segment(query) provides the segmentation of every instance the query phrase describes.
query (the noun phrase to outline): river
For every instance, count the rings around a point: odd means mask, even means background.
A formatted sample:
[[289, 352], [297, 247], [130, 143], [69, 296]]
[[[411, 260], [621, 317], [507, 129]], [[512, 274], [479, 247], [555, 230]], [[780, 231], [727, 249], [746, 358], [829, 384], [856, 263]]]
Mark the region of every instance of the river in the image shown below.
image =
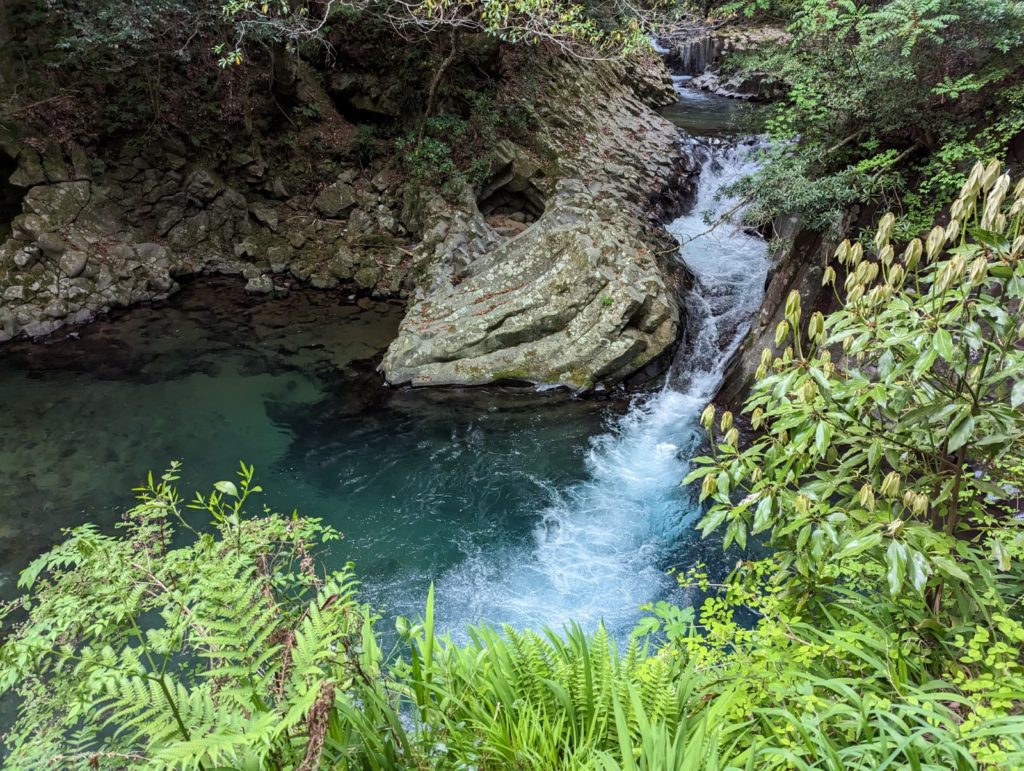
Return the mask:
[[685, 91], [668, 116], [694, 135], [694, 149], [705, 159], [693, 210], [666, 226], [682, 245], [680, 255], [697, 279], [683, 303], [689, 320], [684, 341], [664, 387], [623, 404], [507, 388], [426, 391], [384, 390], [369, 362], [395, 334], [402, 309], [382, 302], [361, 308], [343, 294], [300, 289], [283, 299], [250, 298], [232, 278], [197, 279], [159, 307], [137, 308], [41, 343], [14, 343], [0, 349], [0, 560], [0, 593], [10, 597], [19, 569], [59, 537], [61, 528], [91, 520], [110, 530], [149, 469], [159, 470], [172, 458], [185, 462], [183, 488], [203, 488], [232, 474], [240, 459], [255, 465], [270, 507], [322, 517], [346, 535], [327, 560], [355, 562], [369, 598], [387, 616], [417, 614], [432, 580], [436, 585], [439, 624], [457, 633], [478, 620], [559, 627], [571, 619], [591, 628], [602, 619], [620, 636], [634, 623], [640, 605], [672, 594], [668, 567], [725, 560], [716, 541], [700, 542], [691, 529], [701, 507], [680, 482], [699, 440], [695, 419], [721, 379], [722, 369], [760, 301], [768, 264], [765, 241], [729, 223], [709, 231], [707, 222], [735, 205], [717, 196], [723, 186], [751, 169], [750, 141], [735, 138], [738, 103]]

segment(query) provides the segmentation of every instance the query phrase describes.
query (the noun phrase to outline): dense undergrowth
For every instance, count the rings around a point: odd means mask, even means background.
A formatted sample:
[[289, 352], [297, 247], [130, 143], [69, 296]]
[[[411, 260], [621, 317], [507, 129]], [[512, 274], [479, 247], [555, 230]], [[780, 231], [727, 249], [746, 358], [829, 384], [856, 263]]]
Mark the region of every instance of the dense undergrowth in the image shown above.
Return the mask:
[[[86, 524], [29, 567], [20, 580], [26, 594], [5, 611], [8, 637], [0, 651], [0, 688], [18, 695], [20, 716], [7, 738], [9, 768], [470, 769], [1008, 769], [1024, 767], [1024, 570], [1024, 521], [1019, 510], [1024, 443], [1024, 323], [1024, 191], [995, 165], [976, 167], [952, 208], [950, 222], [897, 253], [890, 239], [897, 222], [886, 216], [872, 244], [843, 244], [825, 279], [847, 283], [841, 309], [805, 317], [794, 294], [746, 407], [756, 433], [743, 444], [731, 415], [704, 414], [714, 450], [690, 475], [713, 501], [701, 525], [706, 533], [724, 527], [726, 545], [762, 532], [774, 552], [767, 559], [740, 563], [726, 582], [715, 586], [697, 571], [680, 577], [710, 593], [700, 609], [654, 605], [623, 650], [604, 632], [476, 629], [462, 645], [436, 632], [430, 592], [421, 620], [398, 620], [396, 650], [381, 651], [374, 610], [361, 601], [351, 569], [325, 573], [319, 555], [338, 535], [316, 519], [249, 511], [259, 490], [249, 468], [186, 505], [174, 489], [177, 467], [143, 487], [116, 536]], [[188, 508], [207, 514], [212, 527], [195, 531]]]
[[770, 107], [769, 133], [777, 140], [762, 170], [738, 187], [757, 203], [750, 215], [766, 223], [780, 214], [799, 213], [807, 227], [842, 231], [843, 217], [855, 206], [899, 212], [900, 238], [909, 238], [932, 224], [941, 205], [955, 195], [975, 161], [993, 157], [1019, 159], [1024, 121], [1024, 3], [1014, 0], [730, 0], [690, 3], [720, 22], [729, 19], [782, 26], [790, 33], [787, 43], [772, 42], [727, 58], [726, 68], [770, 82], [779, 96]]

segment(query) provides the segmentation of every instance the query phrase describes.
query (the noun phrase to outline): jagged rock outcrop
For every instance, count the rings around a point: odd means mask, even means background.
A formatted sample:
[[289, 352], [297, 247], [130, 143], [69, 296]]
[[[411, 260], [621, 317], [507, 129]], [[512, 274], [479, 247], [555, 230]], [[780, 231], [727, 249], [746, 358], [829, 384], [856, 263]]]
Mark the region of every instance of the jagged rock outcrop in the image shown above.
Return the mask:
[[[503, 235], [473, 206], [463, 206], [460, 227], [447, 229], [439, 217], [419, 250], [424, 266], [415, 299], [381, 367], [390, 383], [477, 385], [506, 379], [587, 389], [605, 381], [615, 382], [648, 363], [675, 342], [679, 324], [678, 285], [682, 273], [671, 257], [676, 251], [662, 230], [652, 225], [649, 215], [659, 195], [685, 188], [688, 173], [675, 129], [639, 99], [637, 93], [666, 95], [664, 77], [633, 90], [618, 67], [557, 61], [542, 76], [548, 92], [539, 98], [539, 119], [547, 132], [537, 140], [558, 161], [547, 169], [523, 160], [514, 148], [506, 151], [505, 176], [515, 181], [510, 192], [534, 191], [524, 198], [524, 228]], [[536, 222], [527, 222], [543, 206]]]
[[567, 183], [561, 186], [556, 202], [536, 226], [486, 252], [471, 265], [469, 277], [448, 290], [428, 294], [408, 311], [399, 336], [385, 357], [384, 368], [390, 381], [427, 385], [445, 384], [474, 385], [506, 379], [566, 385], [583, 390], [602, 380], [618, 380], [633, 372], [674, 342], [679, 318], [674, 292], [667, 286], [648, 245], [631, 234], [628, 220], [612, 222], [596, 213], [590, 192]]
[[233, 183], [200, 163], [187, 162], [184, 148], [171, 143], [126, 153], [114, 163], [92, 161], [78, 148], [62, 148], [53, 143], [28, 143], [10, 133], [0, 136], [0, 150], [16, 156], [16, 168], [9, 182], [25, 190], [20, 212], [10, 221], [10, 237], [0, 243], [0, 342], [21, 335], [37, 338], [68, 324], [81, 323], [111, 309], [163, 298], [178, 288], [177, 277], [206, 272], [242, 274], [252, 292], [274, 292], [293, 279], [326, 289], [344, 283], [383, 295], [398, 295], [407, 273], [408, 258], [395, 256], [395, 245], [408, 236], [386, 191], [391, 182], [385, 178], [357, 181], [355, 171], [344, 172], [312, 202], [305, 196], [290, 197], [279, 180], [267, 178], [267, 164], [243, 152], [232, 159]]

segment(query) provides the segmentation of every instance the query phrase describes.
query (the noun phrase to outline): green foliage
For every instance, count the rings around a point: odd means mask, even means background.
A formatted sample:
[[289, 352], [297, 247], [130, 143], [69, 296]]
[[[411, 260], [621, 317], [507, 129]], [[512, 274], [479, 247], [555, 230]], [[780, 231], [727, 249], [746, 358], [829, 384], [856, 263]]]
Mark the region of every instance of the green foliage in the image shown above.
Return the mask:
[[[792, 633], [809, 642], [830, 634], [831, 664], [843, 671], [836, 645], [852, 629], [858, 642], [849, 655], [866, 656], [866, 629], [887, 654], [872, 667], [955, 703], [959, 746], [976, 759], [998, 764], [1006, 752], [1021, 763], [1021, 744], [980, 730], [982, 724], [1016, 724], [1024, 695], [1021, 614], [1024, 521], [1019, 517], [1024, 427], [1024, 358], [1020, 302], [1024, 299], [1024, 182], [1011, 192], [1011, 179], [995, 163], [975, 167], [951, 210], [949, 224], [935, 228], [924, 242], [914, 238], [898, 260], [891, 239], [897, 220], [887, 214], [870, 245], [842, 243], [835, 257], [846, 276], [844, 307], [825, 318], [819, 311], [804, 319], [798, 293], [791, 294], [775, 337], [781, 355], [766, 350], [745, 410], [757, 435], [743, 448], [731, 414], [706, 410], [701, 422], [714, 435], [712, 456], [697, 459], [688, 481], [701, 480], [701, 495], [713, 502], [699, 526], [706, 535], [723, 527], [725, 545], [761, 535], [774, 551], [769, 597], [777, 592], [785, 614], [800, 614]], [[824, 281], [836, 283], [836, 268], [827, 267]], [[912, 705], [928, 704], [919, 693]]]
[[[564, 637], [506, 628], [503, 634], [489, 627], [470, 630], [471, 643], [463, 647], [435, 636], [428, 604], [427, 620], [417, 626], [401, 625], [410, 643], [411, 662], [401, 667], [398, 674], [410, 683], [420, 713], [431, 730], [447, 737], [445, 753], [460, 762], [486, 767], [574, 768], [597, 750], [610, 750], [616, 747], [616, 704], [627, 694], [640, 662], [635, 646], [621, 659], [603, 628], [590, 638], [574, 627]], [[647, 706], [657, 717], [666, 710], [667, 692], [659, 692]]]
[[255, 41], [282, 43], [293, 46], [315, 43], [326, 44], [331, 25], [346, 17], [358, 17], [426, 35], [442, 31], [483, 34], [514, 44], [554, 44], [565, 52], [581, 56], [620, 55], [639, 46], [646, 39], [631, 6], [625, 3], [598, 4], [536, 0], [517, 0], [501, 3], [479, 2], [458, 2], [454, 0], [419, 0], [415, 2], [369, 2], [323, 3], [306, 0], [223, 0], [221, 4], [222, 17], [233, 25], [232, 41], [219, 43], [216, 48], [221, 68], [242, 63], [246, 58], [246, 44]]
[[490, 171], [490, 156], [494, 146], [501, 137], [523, 138], [527, 133], [529, 117], [511, 98], [497, 97], [490, 91], [465, 88], [454, 88], [444, 94], [452, 110], [461, 105], [462, 112], [447, 111], [425, 118], [420, 126], [397, 139], [395, 145], [407, 176], [421, 183], [457, 193], [462, 181], [475, 188], [485, 182]]
[[[741, 451], [730, 414], [722, 417], [715, 457], [700, 459], [689, 480], [703, 479], [702, 495], [715, 501], [701, 525], [705, 534], [726, 524], [725, 545], [768, 530], [786, 573], [804, 594], [840, 581], [885, 582], [891, 595], [898, 596], [908, 587], [923, 597], [943, 584], [971, 583], [962, 561], [976, 552], [960, 548], [965, 535], [1002, 570], [1024, 551], [1024, 525], [1000, 507], [1016, 505], [1024, 432], [1024, 372], [1019, 305], [1024, 295], [1024, 238], [1021, 234], [1024, 183], [1010, 196], [1010, 178], [994, 163], [976, 167], [952, 209], [948, 227], [936, 227], [925, 242], [914, 238], [899, 261], [890, 240], [896, 218], [884, 216], [873, 242], [874, 259], [867, 257], [864, 245], [845, 242], [836, 253], [840, 268], [846, 270], [844, 307], [826, 318], [815, 312], [802, 330], [799, 294], [791, 294], [775, 338], [780, 348], [792, 335], [792, 344], [777, 357], [766, 351], [747, 407], [753, 427], [765, 431]], [[835, 269], [827, 268], [825, 281], [836, 281]], [[831, 359], [835, 350], [843, 351], [840, 364]], [[705, 426], [713, 429], [711, 412], [705, 413]]]
[[411, 178], [422, 184], [445, 181], [458, 171], [453, 159], [450, 145], [439, 139], [429, 136], [419, 139], [411, 132], [405, 137], [400, 139], [397, 144], [404, 165]]
[[[80, 61], [103, 50], [116, 49], [122, 65], [153, 58], [152, 45], [154, 40], [177, 42], [200, 30], [213, 28], [218, 20], [218, 9], [210, 4], [188, 0], [152, 0], [146, 3], [138, 3], [131, 0], [105, 0], [98, 3], [69, 2], [60, 4], [59, 8], [49, 8], [64, 24], [56, 47], [71, 61]], [[37, 16], [39, 23], [53, 22], [53, 17]]]
[[362, 163], [368, 163], [379, 157], [384, 150], [384, 145], [379, 128], [371, 124], [365, 124], [357, 126], [350, 145], [350, 152]]
[[[892, 602], [837, 588], [830, 616], [813, 623], [801, 617], [784, 588], [770, 580], [779, 560], [747, 564], [737, 579], [716, 587], [695, 570], [681, 582], [712, 593], [698, 612], [658, 602], [622, 654], [602, 627], [594, 633], [471, 629], [464, 645], [435, 631], [432, 589], [421, 621], [397, 620], [399, 658], [388, 668], [374, 636], [375, 616], [355, 599], [350, 572], [316, 575], [311, 548], [336, 535], [314, 520], [273, 515], [244, 519], [241, 506], [256, 489], [245, 467], [238, 482], [220, 482], [213, 493], [193, 502], [215, 520], [213, 533], [195, 534], [182, 518], [172, 472], [143, 489], [141, 503], [128, 514], [123, 539], [81, 528], [24, 573], [26, 622], [15, 628], [0, 652], [0, 682], [23, 700], [6, 767], [335, 769], [356, 768], [681, 770], [805, 768], [846, 769], [1015, 767], [1024, 759], [1024, 718], [1017, 715], [1024, 693], [1023, 626], [995, 592], [984, 601], [1001, 612], [946, 632], [942, 677], [932, 674], [921, 622], [906, 627], [906, 614]], [[175, 522], [193, 537], [188, 545], [167, 549]], [[752, 626], [736, 619], [753, 611], [760, 620]]]
[[[950, 653], [945, 670], [936, 675], [927, 667], [929, 640], [885, 599], [849, 590], [834, 591], [831, 607], [812, 621], [771, 577], [780, 567], [777, 559], [745, 564], [739, 579], [721, 586], [701, 607], [699, 625], [675, 626], [659, 656], [685, 663], [704, 675], [695, 692], [711, 705], [728, 696], [728, 707], [720, 717], [722, 739], [734, 754], [722, 757], [721, 767], [771, 769], [801, 768], [875, 771], [879, 769], [930, 768], [937, 769], [1014, 768], [1024, 761], [1023, 718], [1018, 714], [1024, 689], [1018, 649], [1013, 646], [1023, 630], [1018, 621], [1005, 620], [999, 632], [1010, 666], [980, 667], [981, 653], [968, 664], [960, 654], [963, 638], [948, 634]], [[688, 574], [682, 582], [707, 590], [710, 585], [702, 575]], [[759, 620], [753, 626], [737, 622], [737, 614], [755, 613]], [[662, 607], [644, 628], [656, 627], [665, 619]], [[986, 631], [976, 633], [980, 647], [990, 646]], [[1001, 687], [993, 688], [992, 676], [1000, 678]], [[997, 689], [1002, 702], [992, 706]]]
[[[377, 718], [372, 705], [380, 693], [371, 612], [354, 599], [355, 583], [348, 569], [321, 576], [316, 574], [312, 549], [338, 536], [316, 520], [270, 514], [252, 520], [242, 517], [243, 505], [260, 488], [252, 483], [252, 468], [241, 467], [238, 482], [222, 481], [208, 497], [198, 496], [190, 506], [208, 513], [214, 521], [212, 532], [196, 533], [183, 517], [181, 501], [173, 487], [177, 466], [155, 482], [151, 476], [138, 505], [125, 516], [123, 537], [103, 536], [91, 524], [72, 530], [65, 542], [31, 564], [19, 584], [30, 593], [4, 615], [25, 610], [29, 619], [15, 628], [0, 652], [0, 687], [21, 697], [20, 716], [7, 738], [10, 768], [89, 768], [144, 764], [149, 768], [317, 768], [324, 757], [335, 764], [360, 754], [365, 734], [339, 716], [358, 702], [362, 721], [394, 737], [402, 727]], [[184, 536], [190, 543], [174, 546]]]
[[707, 408], [700, 421], [712, 434], [712, 455], [696, 459], [689, 477], [712, 502], [699, 526], [706, 534], [722, 529], [726, 547], [757, 539], [773, 551], [767, 559], [740, 562], [725, 582], [714, 584], [697, 568], [680, 577], [682, 586], [705, 597], [699, 608], [654, 603], [622, 652], [602, 627], [593, 632], [472, 628], [464, 645], [436, 631], [431, 588], [422, 620], [397, 619], [396, 656], [385, 658], [375, 637], [375, 614], [358, 600], [350, 570], [319, 574], [314, 549], [338, 536], [315, 519], [244, 515], [257, 487], [248, 466], [189, 505], [212, 520], [209, 531], [194, 530], [173, 487], [177, 468], [143, 487], [117, 538], [86, 525], [28, 568], [20, 580], [26, 596], [4, 609], [9, 634], [0, 651], [0, 688], [20, 697], [19, 719], [8, 737], [9, 767], [342, 769], [356, 768], [676, 770], [769, 769], [1003, 769], [1024, 767], [1024, 519], [1020, 517], [1024, 469], [1024, 321], [1024, 189], [994, 164], [974, 167], [943, 225], [895, 254], [896, 217], [886, 215], [869, 245], [842, 243], [824, 279], [834, 285], [843, 273], [845, 300], [835, 313], [805, 315], [794, 292], [777, 331], [776, 352], [767, 350], [745, 410], [755, 433], [744, 447], [733, 415]]
[[775, 45], [734, 58], [733, 65], [747, 74], [760, 73], [782, 86], [788, 96], [773, 107], [767, 130], [783, 145], [768, 154], [766, 168], [738, 188], [762, 204], [757, 217], [766, 222], [779, 213], [799, 211], [806, 224], [817, 229], [836, 228], [844, 212], [854, 203], [877, 203], [908, 215], [907, 228], [925, 228], [938, 213], [937, 206], [958, 190], [972, 164], [987, 157], [1005, 157], [1011, 140], [1024, 129], [1024, 110], [1017, 95], [1024, 42], [1024, 3], [1013, 0], [806, 0], [772, 5], [772, 10], [786, 20], [791, 37], [787, 45]]

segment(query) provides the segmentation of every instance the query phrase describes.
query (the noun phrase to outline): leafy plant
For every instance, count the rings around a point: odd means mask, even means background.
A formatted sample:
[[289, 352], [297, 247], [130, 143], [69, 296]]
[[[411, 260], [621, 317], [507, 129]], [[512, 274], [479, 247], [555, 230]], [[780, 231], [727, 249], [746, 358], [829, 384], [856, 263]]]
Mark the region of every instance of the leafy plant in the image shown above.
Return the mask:
[[[744, 448], [732, 415], [707, 408], [701, 420], [714, 437], [712, 455], [697, 459], [687, 481], [701, 481], [701, 496], [713, 502], [699, 526], [706, 535], [723, 527], [725, 545], [763, 534], [774, 551], [772, 583], [787, 599], [783, 607], [813, 623], [793, 633], [806, 640], [826, 631], [883, 624], [888, 642], [902, 649], [900, 671], [919, 667], [918, 684], [928, 676], [956, 689], [967, 715], [961, 731], [989, 718], [1000, 723], [1018, 714], [1022, 700], [1020, 639], [1021, 557], [1024, 553], [1024, 522], [1018, 516], [1024, 434], [1024, 360], [1021, 303], [1024, 298], [1024, 182], [1011, 191], [1011, 179], [994, 163], [976, 166], [952, 207], [947, 226], [936, 226], [925, 240], [912, 239], [899, 259], [890, 240], [897, 220], [886, 214], [871, 245], [842, 243], [824, 281], [835, 284], [838, 269], [846, 273], [842, 308], [826, 317], [817, 311], [804, 319], [798, 293], [791, 294], [776, 334], [777, 351], [765, 350], [757, 381], [744, 409], [756, 434]], [[977, 742], [978, 751], [995, 758], [1010, 749], [993, 735]], [[973, 669], [978, 664], [1005, 674], [1006, 698], [991, 699], [995, 675]], [[988, 649], [963, 657], [963, 647]]]
[[318, 520], [270, 514], [251, 519], [243, 517], [243, 506], [260, 488], [252, 483], [252, 468], [241, 466], [237, 482], [219, 481], [210, 496], [198, 496], [190, 506], [212, 516], [213, 530], [199, 533], [189, 525], [174, 486], [178, 465], [139, 490], [140, 503], [126, 514], [122, 538], [100, 534], [92, 524], [74, 529], [63, 544], [34, 561], [19, 582], [30, 594], [3, 613], [28, 612], [28, 619], [14, 629], [0, 651], [0, 686], [21, 698], [19, 719], [7, 738], [11, 768], [93, 768], [143, 764], [150, 768], [293, 768], [344, 767], [369, 753], [369, 744], [394, 761], [405, 739], [402, 725], [385, 705], [370, 610], [355, 600], [356, 584], [349, 569], [318, 575], [313, 549], [338, 537]]
[[[962, 185], [972, 164], [987, 157], [1006, 157], [1014, 137], [1024, 128], [1024, 114], [1012, 96], [1019, 82], [1024, 30], [1024, 3], [989, 0], [801, 0], [786, 2], [730, 4], [725, 10], [773, 15], [783, 20], [791, 36], [786, 44], [774, 43], [731, 57], [727, 65], [745, 74], [770, 79], [787, 95], [769, 109], [768, 131], [778, 142], [762, 170], [736, 188], [761, 204], [751, 213], [764, 224], [779, 214], [798, 212], [806, 225], [819, 230], [835, 229], [852, 205], [878, 205], [907, 215], [910, 227], [926, 227], [938, 215], [938, 207]], [[910, 238], [919, 231], [908, 230], [900, 235]]]
[[[894, 597], [908, 587], [938, 607], [943, 583], [971, 581], [960, 562], [963, 537], [990, 551], [996, 568], [1005, 570], [1024, 547], [1024, 530], [999, 507], [1003, 501], [1016, 501], [1024, 419], [1017, 407], [1024, 402], [1024, 359], [1020, 306], [1024, 293], [1023, 182], [1010, 196], [1010, 180], [996, 163], [976, 167], [951, 210], [949, 226], [934, 228], [925, 241], [912, 240], [899, 260], [890, 239], [896, 218], [885, 216], [873, 241], [874, 260], [862, 244], [843, 243], [836, 254], [840, 269], [846, 270], [844, 308], [826, 317], [816, 311], [803, 328], [799, 294], [791, 293], [776, 334], [776, 345], [792, 342], [779, 356], [765, 350], [757, 382], [747, 403], [753, 427], [764, 431], [743, 450], [730, 412], [721, 417], [714, 457], [702, 458], [688, 479], [702, 481], [702, 495], [715, 501], [701, 525], [706, 534], [725, 524], [725, 545], [767, 531], [782, 560], [782, 570], [806, 592], [848, 579], [851, 573], [883, 578]], [[712, 429], [713, 408], [703, 414], [704, 426]], [[836, 270], [829, 266], [824, 280], [836, 282]]]
[[431, 589], [422, 620], [397, 619], [399, 657], [387, 662], [374, 638], [375, 615], [355, 598], [351, 572], [317, 573], [315, 548], [337, 535], [314, 520], [269, 514], [247, 519], [243, 506], [257, 491], [250, 467], [190, 504], [213, 518], [210, 532], [193, 532], [174, 488], [176, 465], [160, 481], [149, 480], [117, 539], [83, 526], [23, 574], [27, 595], [5, 614], [26, 613], [0, 650], [0, 684], [21, 696], [19, 720], [8, 738], [10, 768], [72, 768], [467, 769], [692, 769], [807, 768], [842, 769], [1015, 767], [1024, 759], [1023, 668], [1019, 659], [1024, 627], [1004, 600], [1006, 582], [992, 584], [975, 619], [943, 632], [934, 673], [921, 617], [909, 624], [899, 602], [836, 586], [834, 608], [813, 621], [802, 618], [786, 588], [769, 580], [780, 564], [775, 558], [749, 564], [732, 580], [716, 586], [694, 570], [681, 580], [711, 594], [698, 611], [657, 602], [622, 653], [602, 627], [589, 635], [573, 625], [562, 633], [481, 627], [469, 631], [470, 642], [458, 644], [436, 630]]

